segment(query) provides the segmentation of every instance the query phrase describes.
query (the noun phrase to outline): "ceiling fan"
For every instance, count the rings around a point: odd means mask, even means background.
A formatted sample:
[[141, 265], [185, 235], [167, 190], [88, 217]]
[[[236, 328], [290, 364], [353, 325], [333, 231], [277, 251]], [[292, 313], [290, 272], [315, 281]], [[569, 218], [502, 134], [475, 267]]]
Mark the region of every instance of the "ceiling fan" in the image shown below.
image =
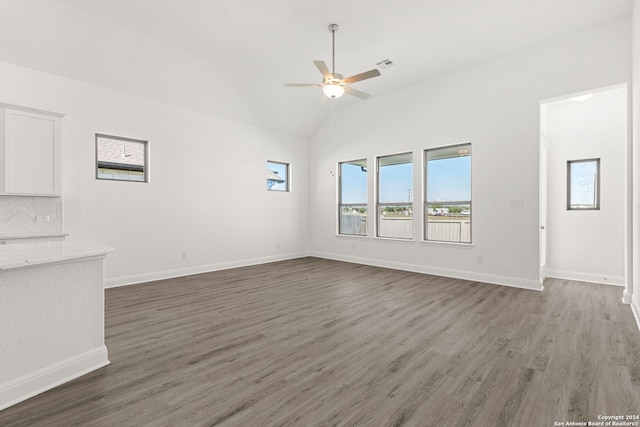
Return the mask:
[[288, 83], [284, 85], [288, 87], [322, 87], [325, 95], [329, 98], [334, 99], [339, 97], [346, 93], [364, 100], [368, 98], [370, 95], [361, 91], [351, 88], [349, 84], [379, 76], [380, 74], [379, 69], [374, 69], [345, 78], [340, 74], [335, 72], [335, 33], [340, 27], [336, 24], [331, 24], [328, 28], [332, 35], [332, 71], [328, 68], [324, 61], [319, 60], [315, 60], [314, 63], [323, 77], [323, 83], [317, 83], [304, 84]]

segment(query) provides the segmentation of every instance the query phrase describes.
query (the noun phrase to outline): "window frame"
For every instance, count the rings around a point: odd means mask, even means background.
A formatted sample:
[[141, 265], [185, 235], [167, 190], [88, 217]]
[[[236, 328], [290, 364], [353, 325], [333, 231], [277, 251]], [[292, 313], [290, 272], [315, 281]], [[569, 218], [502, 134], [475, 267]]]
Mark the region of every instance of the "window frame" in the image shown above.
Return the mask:
[[284, 179], [285, 189], [274, 189], [267, 186], [267, 191], [284, 193], [291, 192], [291, 164], [286, 162], [271, 160], [267, 160], [267, 169], [269, 168], [269, 164], [276, 164], [285, 166], [285, 171], [286, 175]]
[[[345, 236], [368, 237], [368, 220], [369, 216], [368, 199], [368, 160], [365, 158], [353, 160], [340, 162], [339, 161], [337, 171], [338, 169], [338, 228], [337, 226], [338, 235]], [[360, 167], [365, 169], [365, 203], [343, 203], [342, 200], [343, 191], [342, 180], [343, 173], [342, 166], [344, 164], [352, 164], [356, 165], [361, 162], [365, 165]], [[344, 233], [342, 229], [342, 216], [344, 207], [362, 207], [363, 205], [366, 210], [365, 229], [364, 234]]]
[[[407, 151], [398, 153], [386, 155], [377, 156], [375, 164], [376, 168], [375, 185], [376, 190], [375, 193], [376, 198], [375, 209], [376, 220], [375, 235], [377, 238], [388, 239], [396, 239], [406, 241], [414, 240], [413, 234], [414, 230], [413, 228], [415, 193], [413, 178], [414, 166], [414, 160], [413, 151]], [[380, 179], [380, 167], [381, 159], [391, 157], [398, 157], [405, 155], [410, 155], [410, 161], [405, 163], [410, 164], [412, 169], [411, 184], [411, 202], [380, 202], [380, 190], [381, 186]], [[381, 219], [381, 208], [391, 207], [394, 206], [409, 208], [411, 225], [411, 237], [385, 236], [380, 234], [381, 227], [380, 223]], [[404, 163], [397, 163], [400, 164], [406, 164]]]
[[[589, 211], [600, 210], [601, 205], [600, 201], [601, 183], [601, 158], [587, 158], [589, 159], [567, 160], [567, 188], [566, 211]], [[595, 193], [596, 193], [594, 198], [595, 206], [586, 208], [572, 207], [571, 202], [571, 168], [572, 164], [585, 163], [589, 162], [596, 162], [596, 181], [594, 187]]]
[[[464, 245], [473, 245], [473, 150], [471, 142], [465, 142], [454, 144], [424, 149], [423, 154], [423, 183], [424, 189], [422, 194], [423, 200], [423, 217], [422, 221], [423, 231], [423, 241], [431, 243], [457, 244]], [[469, 200], [463, 200], [445, 201], [440, 204], [451, 206], [468, 206], [470, 211], [469, 218], [469, 241], [462, 241], [462, 221], [460, 225], [459, 240], [450, 240], [434, 239], [429, 237], [429, 205], [434, 203], [429, 201], [428, 186], [428, 165], [429, 161], [428, 156], [429, 152], [441, 150], [457, 150], [463, 150], [468, 149], [468, 151], [459, 155], [462, 156], [469, 156]]]
[[[150, 164], [149, 157], [149, 141], [136, 138], [126, 137], [95, 132], [95, 137], [95, 175], [96, 180], [107, 181], [146, 183], [150, 182], [149, 166]], [[102, 168], [99, 156], [99, 139], [108, 139], [117, 141], [137, 143], [143, 145], [143, 149], [144, 157], [142, 169], [143, 176], [143, 180], [135, 180], [101, 177], [100, 174], [100, 169], [113, 169], [140, 172], [137, 167], [126, 168], [118, 165], [125, 165], [124, 164], [114, 163], [102, 161]]]

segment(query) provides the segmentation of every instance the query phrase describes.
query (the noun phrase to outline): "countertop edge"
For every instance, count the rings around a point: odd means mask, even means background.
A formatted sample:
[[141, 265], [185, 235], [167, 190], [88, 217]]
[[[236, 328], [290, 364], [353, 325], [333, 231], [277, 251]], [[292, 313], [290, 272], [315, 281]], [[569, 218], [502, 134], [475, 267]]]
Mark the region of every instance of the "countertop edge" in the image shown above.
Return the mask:
[[29, 239], [45, 238], [54, 237], [68, 237], [69, 235], [68, 233], [60, 232], [35, 232], [31, 233], [7, 234], [0, 234], [0, 240], [8, 240]]
[[27, 243], [16, 245], [4, 245], [0, 246], [0, 271], [43, 265], [48, 264], [53, 264], [88, 258], [105, 257], [109, 254], [114, 252], [114, 249], [105, 245], [94, 242], [43, 242], [39, 243]]

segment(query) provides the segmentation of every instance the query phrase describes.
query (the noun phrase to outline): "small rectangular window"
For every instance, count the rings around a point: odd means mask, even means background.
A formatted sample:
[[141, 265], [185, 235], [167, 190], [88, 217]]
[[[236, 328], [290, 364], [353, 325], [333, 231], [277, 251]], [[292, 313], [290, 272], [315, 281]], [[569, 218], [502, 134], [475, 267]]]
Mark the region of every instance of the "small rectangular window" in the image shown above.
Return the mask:
[[100, 134], [96, 134], [96, 178], [104, 180], [130, 181], [137, 182], [148, 182], [148, 141], [109, 135]]
[[267, 190], [273, 191], [289, 192], [289, 179], [290, 165], [287, 163], [272, 161], [267, 161]]
[[594, 159], [576, 160], [567, 162], [567, 210], [596, 210], [600, 209], [600, 159]]
[[339, 234], [365, 236], [367, 235], [367, 221], [368, 215], [367, 208], [367, 164], [366, 159], [344, 162], [339, 164], [339, 206], [338, 210], [339, 220]]
[[434, 241], [471, 243], [471, 143], [452, 146], [425, 150], [425, 191], [424, 222], [425, 240]]
[[413, 235], [413, 175], [412, 152], [376, 158], [378, 171], [377, 176], [377, 236], [404, 239], [411, 239]]

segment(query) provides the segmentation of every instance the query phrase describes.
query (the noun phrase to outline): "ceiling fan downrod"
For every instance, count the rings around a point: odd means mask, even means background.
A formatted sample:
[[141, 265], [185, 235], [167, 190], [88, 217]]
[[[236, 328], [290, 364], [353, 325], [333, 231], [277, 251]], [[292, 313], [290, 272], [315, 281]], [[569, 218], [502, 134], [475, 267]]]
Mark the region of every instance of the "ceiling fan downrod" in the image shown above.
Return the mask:
[[285, 86], [292, 87], [321, 87], [326, 97], [334, 99], [339, 97], [345, 92], [351, 95], [364, 100], [370, 96], [365, 93], [352, 88], [349, 85], [357, 82], [379, 76], [380, 72], [375, 68], [368, 71], [345, 78], [342, 75], [335, 72], [335, 33], [340, 27], [336, 24], [331, 24], [327, 27], [332, 34], [332, 71], [323, 60], [314, 60], [313, 63], [323, 76], [322, 83], [286, 83]]
[[335, 33], [339, 28], [340, 27], [336, 24], [331, 24], [327, 27], [332, 34], [332, 74], [335, 74]]

